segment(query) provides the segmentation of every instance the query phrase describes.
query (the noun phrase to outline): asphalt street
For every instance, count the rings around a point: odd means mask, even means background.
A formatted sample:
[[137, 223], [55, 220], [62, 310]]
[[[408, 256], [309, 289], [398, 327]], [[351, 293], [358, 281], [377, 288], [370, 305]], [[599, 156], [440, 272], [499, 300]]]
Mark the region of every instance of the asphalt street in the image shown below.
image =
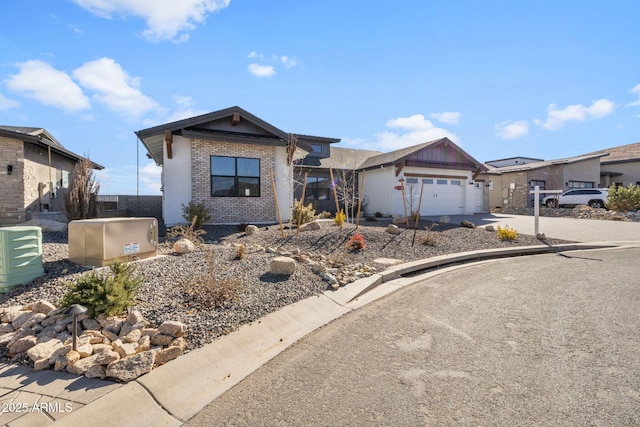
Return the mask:
[[348, 314], [305, 337], [210, 404], [188, 422], [188, 426], [233, 425], [267, 426], [448, 425], [604, 425], [617, 426], [640, 425], [640, 247], [608, 250], [582, 251], [504, 259], [465, 266], [415, 283]]

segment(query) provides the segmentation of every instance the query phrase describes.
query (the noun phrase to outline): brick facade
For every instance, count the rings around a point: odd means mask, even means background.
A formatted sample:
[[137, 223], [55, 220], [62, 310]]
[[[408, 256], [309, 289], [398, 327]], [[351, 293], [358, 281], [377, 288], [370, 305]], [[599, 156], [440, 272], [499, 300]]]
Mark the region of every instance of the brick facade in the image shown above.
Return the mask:
[[[191, 144], [191, 160], [192, 172], [191, 199], [195, 204], [204, 203], [211, 216], [210, 223], [272, 223], [277, 221], [274, 193], [269, 170], [275, 170], [275, 147], [254, 144], [226, 142], [194, 139]], [[256, 158], [260, 158], [260, 197], [211, 197], [211, 179], [210, 156], [222, 156]], [[280, 206], [281, 210], [286, 207]]]
[[[24, 183], [22, 178], [24, 170], [24, 146], [22, 142], [11, 139], [0, 137], [0, 226], [6, 226], [15, 225], [25, 220], [24, 199]], [[9, 164], [12, 168], [11, 175], [9, 175], [8, 168]]]

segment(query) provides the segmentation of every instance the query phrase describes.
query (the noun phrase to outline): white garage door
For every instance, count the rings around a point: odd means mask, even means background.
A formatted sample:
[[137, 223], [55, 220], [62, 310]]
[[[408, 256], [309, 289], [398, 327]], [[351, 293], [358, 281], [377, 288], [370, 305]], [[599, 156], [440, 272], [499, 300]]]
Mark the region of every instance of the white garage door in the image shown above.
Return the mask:
[[421, 210], [421, 215], [433, 216], [434, 215], [459, 215], [464, 213], [464, 180], [456, 179], [434, 178], [426, 178], [422, 180], [424, 186]]

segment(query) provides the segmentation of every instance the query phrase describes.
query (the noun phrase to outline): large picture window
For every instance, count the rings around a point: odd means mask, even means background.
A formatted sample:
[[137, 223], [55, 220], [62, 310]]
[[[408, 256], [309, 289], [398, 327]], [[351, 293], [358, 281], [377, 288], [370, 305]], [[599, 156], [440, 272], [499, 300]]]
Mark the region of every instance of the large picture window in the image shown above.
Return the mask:
[[311, 202], [325, 200], [329, 200], [330, 192], [330, 184], [331, 182], [329, 177], [307, 177], [307, 180], [305, 192], [305, 202]]
[[260, 197], [260, 159], [236, 157], [215, 156], [211, 156], [211, 195], [215, 197]]

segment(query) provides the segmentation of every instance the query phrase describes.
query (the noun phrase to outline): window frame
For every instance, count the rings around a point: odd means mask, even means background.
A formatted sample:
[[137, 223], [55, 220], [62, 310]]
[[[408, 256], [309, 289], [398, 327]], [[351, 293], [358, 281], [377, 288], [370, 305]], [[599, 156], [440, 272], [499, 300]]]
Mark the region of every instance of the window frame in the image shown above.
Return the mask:
[[[257, 158], [234, 156], [230, 156], [210, 155], [210, 197], [236, 197], [240, 198], [261, 197], [261, 159]], [[224, 174], [215, 174], [213, 164], [214, 158], [233, 159], [234, 167], [234, 175]], [[248, 160], [257, 162], [257, 175], [240, 175], [238, 169], [238, 160]], [[230, 180], [230, 177], [233, 181], [233, 185], [227, 190], [227, 194], [214, 194], [214, 182], [215, 178]], [[241, 191], [246, 185], [241, 183], [248, 181], [257, 180], [257, 189], [256, 194], [242, 194]]]

